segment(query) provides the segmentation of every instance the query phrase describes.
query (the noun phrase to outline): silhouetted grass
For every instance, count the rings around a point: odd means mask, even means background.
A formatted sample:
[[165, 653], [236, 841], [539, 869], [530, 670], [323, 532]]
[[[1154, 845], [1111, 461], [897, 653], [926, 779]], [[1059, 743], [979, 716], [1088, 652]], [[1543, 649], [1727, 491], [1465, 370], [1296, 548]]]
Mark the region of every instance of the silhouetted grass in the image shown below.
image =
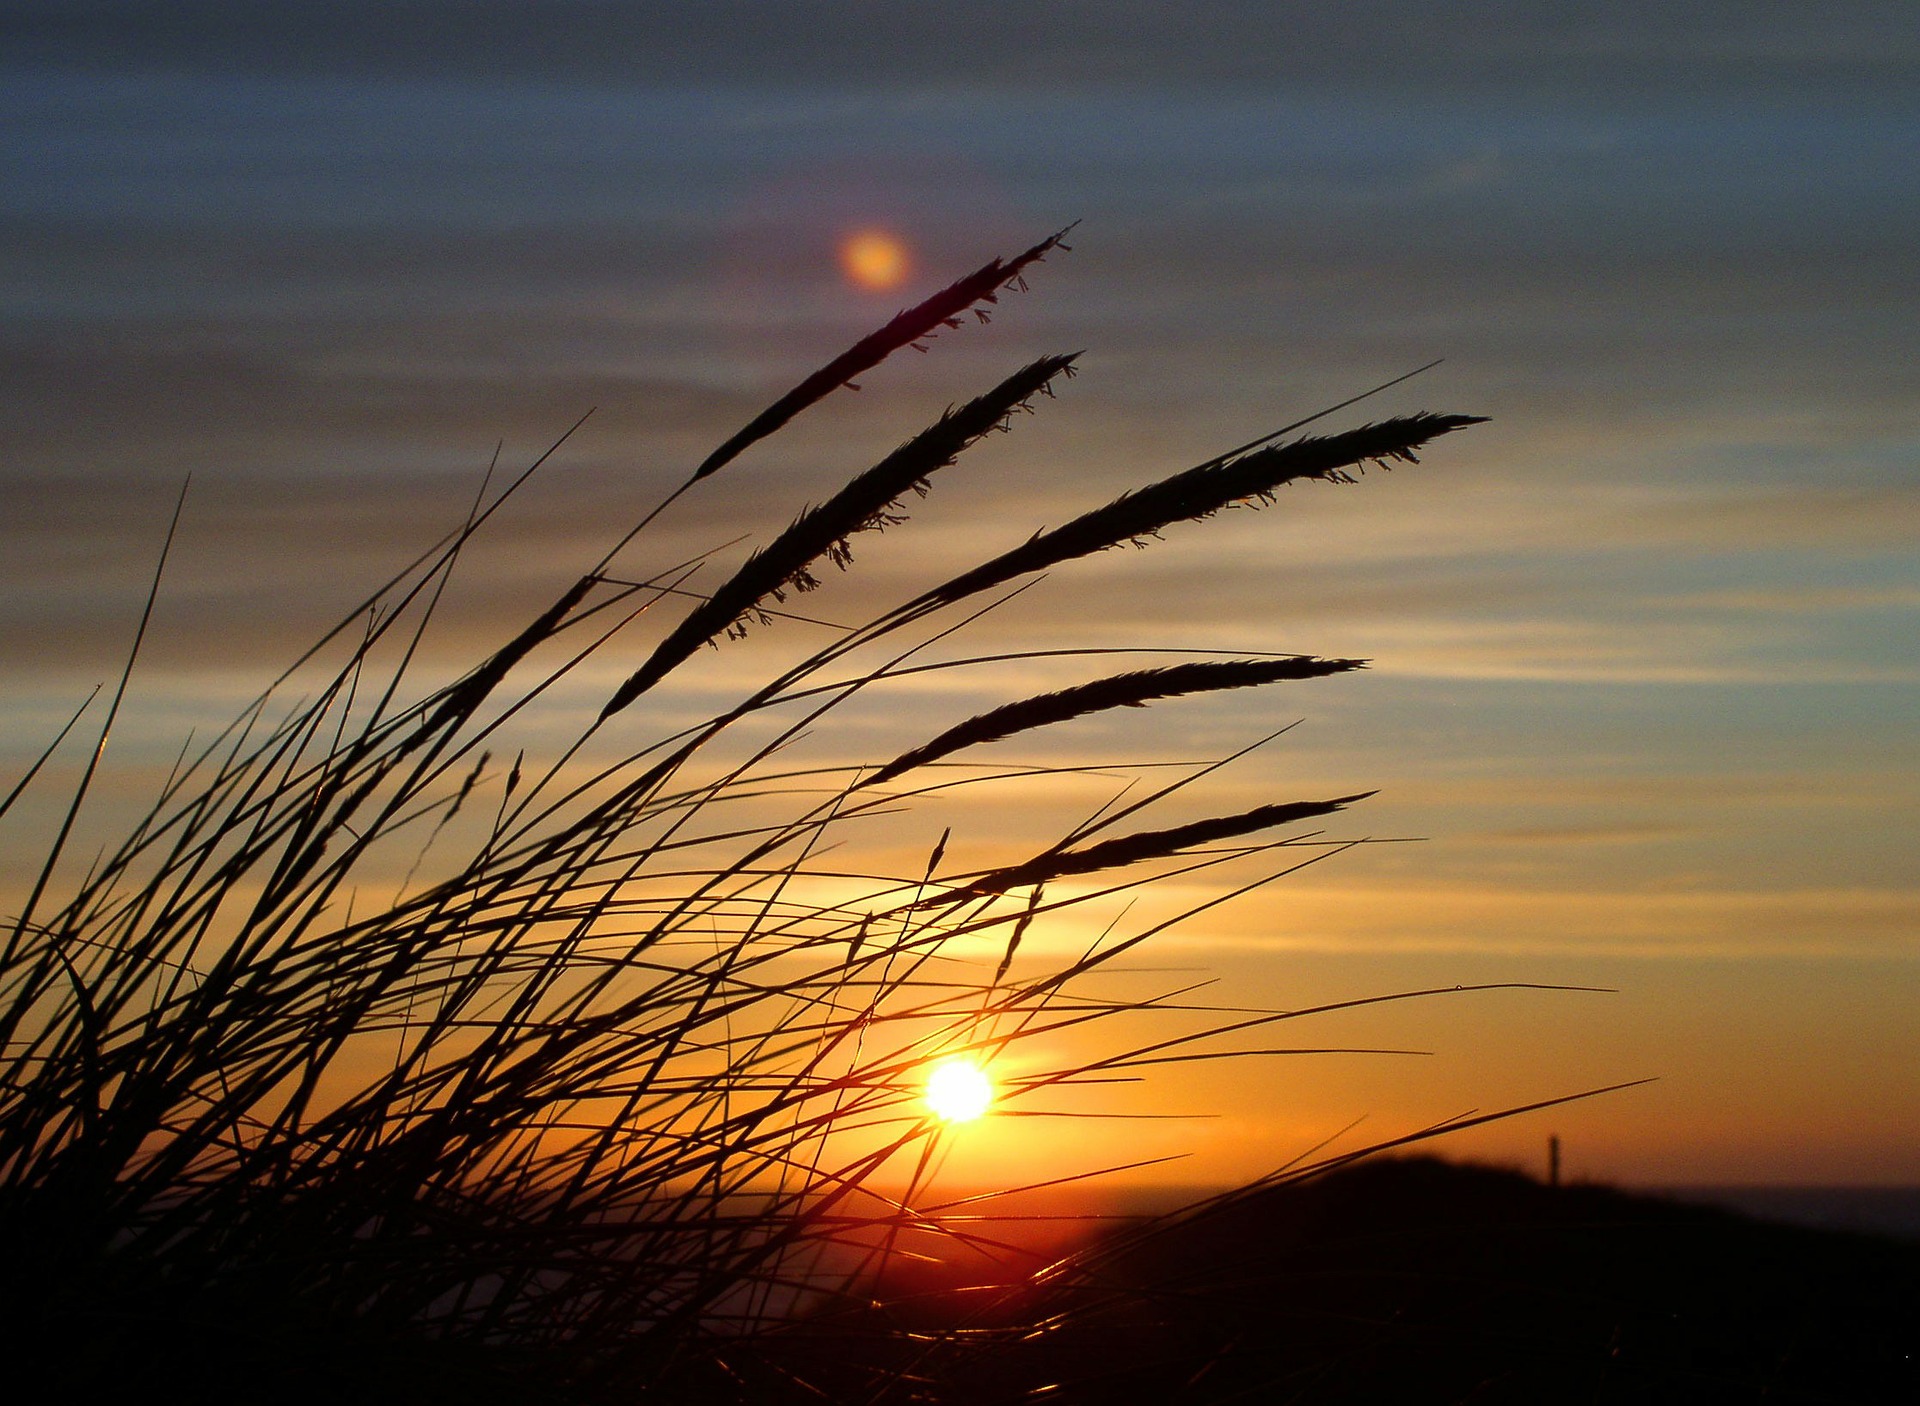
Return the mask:
[[[954, 767], [973, 748], [1115, 708], [1330, 675], [1362, 662], [1290, 656], [1172, 662], [1008, 701], [902, 752], [847, 765], [787, 765], [796, 739], [834, 727], [845, 705], [926, 673], [1030, 656], [919, 657], [1040, 572], [1311, 479], [1345, 483], [1365, 464], [1401, 461], [1474, 417], [1416, 414], [1325, 437], [1256, 444], [1135, 490], [915, 592], [686, 725], [657, 700], [706, 657], [850, 557], [849, 538], [904, 522], [904, 500], [1073, 369], [1058, 355], [1035, 361], [925, 430], [787, 528], [712, 589], [694, 592], [696, 561], [615, 577], [612, 552], [460, 677], [422, 685], [423, 641], [461, 555], [544, 460], [478, 501], [466, 522], [347, 616], [221, 734], [184, 752], [149, 813], [90, 863], [69, 851], [128, 679], [114, 693], [95, 753], [34, 864], [0, 952], [0, 1216], [8, 1370], [29, 1399], [82, 1399], [140, 1391], [225, 1396], [723, 1399], [805, 1389], [798, 1358], [767, 1341], [835, 1332], [832, 1304], [869, 1293], [906, 1229], [982, 1246], [991, 1232], [918, 1203], [943, 1132], [918, 1102], [920, 1073], [934, 1056], [1046, 1048], [1062, 1031], [1111, 1028], [1104, 1055], [1003, 1080], [1005, 1102], [1173, 1059], [1232, 1057], [1239, 1037], [1305, 1013], [1205, 1014], [1182, 1035], [1145, 1037], [1132, 1017], [1178, 1003], [1097, 998], [1081, 982], [1169, 924], [1109, 935], [1071, 959], [1012, 962], [1032, 925], [1126, 889], [1248, 857], [1265, 863], [1244, 893], [1335, 847], [1294, 827], [1363, 798], [1284, 798], [1236, 813], [1156, 826], [1132, 818], [1213, 773], [1203, 765], [1031, 852], [968, 871], [947, 868], [945, 839], [907, 873], [863, 872], [838, 846], [879, 834], [925, 795], [1044, 779], [1042, 766]], [[977, 311], [1057, 245], [1057, 237], [960, 280], [810, 376], [730, 439], [619, 543], [627, 548], [668, 504], [893, 351]], [[539, 709], [693, 595], [575, 737], [531, 754], [516, 741]], [[981, 1338], [960, 1324], [922, 1343], [912, 1364], [856, 1335], [834, 1356], [835, 1381], [910, 1400], [926, 1365]], [[1002, 952], [994, 971], [952, 955], [964, 938]]]

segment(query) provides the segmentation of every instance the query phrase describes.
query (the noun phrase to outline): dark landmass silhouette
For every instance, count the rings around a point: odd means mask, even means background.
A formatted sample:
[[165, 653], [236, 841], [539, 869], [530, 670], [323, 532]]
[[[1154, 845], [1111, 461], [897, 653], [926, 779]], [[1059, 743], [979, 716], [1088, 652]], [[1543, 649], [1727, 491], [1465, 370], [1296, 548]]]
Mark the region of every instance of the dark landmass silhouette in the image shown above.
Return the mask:
[[[1094, 1269], [997, 1315], [1006, 1324], [1025, 1312], [1055, 1326], [981, 1355], [933, 1365], [914, 1400], [960, 1403], [1465, 1403], [1887, 1403], [1920, 1401], [1920, 1242], [1763, 1222], [1735, 1212], [1585, 1184], [1550, 1187], [1517, 1173], [1420, 1157], [1366, 1161], [1309, 1182], [1267, 1189], [1193, 1220], [1175, 1222], [1096, 1257]], [[993, 1327], [965, 1286], [926, 1268], [910, 1307], [891, 1310], [890, 1328]]]

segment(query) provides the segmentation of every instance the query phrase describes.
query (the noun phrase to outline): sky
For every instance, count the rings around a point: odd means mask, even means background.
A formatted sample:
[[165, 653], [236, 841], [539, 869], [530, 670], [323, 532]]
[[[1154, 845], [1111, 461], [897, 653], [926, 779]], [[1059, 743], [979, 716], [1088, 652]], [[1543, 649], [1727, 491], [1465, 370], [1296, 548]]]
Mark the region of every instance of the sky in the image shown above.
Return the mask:
[[[1080, 222], [994, 318], [892, 361], [679, 506], [645, 545], [667, 559], [777, 527], [937, 413], [1040, 353], [1084, 349], [1078, 378], [968, 463], [817, 602], [846, 612], [904, 589], [928, 563], [997, 545], [1434, 360], [1442, 364], [1328, 423], [1428, 408], [1493, 417], [1411, 465], [1081, 564], [1002, 614], [997, 642], [1299, 651], [1372, 660], [1356, 675], [1082, 727], [1045, 755], [1218, 757], [1288, 722], [1300, 725], [1220, 784], [1245, 802], [1379, 789], [1339, 834], [1410, 842], [1364, 846], [1169, 937], [1166, 966], [1214, 976], [1236, 999], [1288, 1007], [1395, 990], [1507, 981], [1609, 988], [1466, 994], [1325, 1022], [1314, 1036], [1432, 1053], [1180, 1069], [1127, 1096], [1198, 1119], [1114, 1126], [1114, 1150], [1185, 1151], [1190, 1182], [1254, 1175], [1365, 1119], [1350, 1140], [1644, 1076], [1659, 1082], [1454, 1139], [1450, 1151], [1535, 1166], [1557, 1132], [1570, 1173], [1627, 1182], [1920, 1183], [1920, 648], [1920, 279], [1920, 28], [1908, 3], [1691, 3], [1009, 4], [111, 3], [0, 3], [0, 690], [2, 779], [19, 772], [124, 651], [182, 477], [193, 484], [116, 763], [135, 772], [172, 752], [184, 727], [239, 704], [303, 640], [459, 517], [494, 449], [522, 464], [595, 409], [468, 579], [434, 655], [449, 670], [602, 548], [733, 429], [831, 354], [951, 277]], [[889, 232], [907, 259], [895, 288], [850, 283], [835, 250], [861, 229]], [[968, 1166], [986, 1176], [1024, 1151], [982, 1130]], [[999, 699], [991, 691], [925, 700], [942, 722]], [[714, 688], [751, 655], [714, 656]]]

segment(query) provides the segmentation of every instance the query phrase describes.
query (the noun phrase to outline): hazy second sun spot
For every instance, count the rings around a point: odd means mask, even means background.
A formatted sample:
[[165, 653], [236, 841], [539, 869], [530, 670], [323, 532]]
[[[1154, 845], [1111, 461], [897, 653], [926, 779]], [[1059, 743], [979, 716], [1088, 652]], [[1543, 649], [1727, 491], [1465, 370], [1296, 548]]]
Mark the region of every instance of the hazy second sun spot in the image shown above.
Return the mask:
[[840, 265], [846, 277], [858, 287], [871, 291], [885, 291], [898, 287], [907, 277], [911, 268], [909, 250], [900, 238], [884, 230], [869, 228], [853, 232], [842, 239], [838, 252]]

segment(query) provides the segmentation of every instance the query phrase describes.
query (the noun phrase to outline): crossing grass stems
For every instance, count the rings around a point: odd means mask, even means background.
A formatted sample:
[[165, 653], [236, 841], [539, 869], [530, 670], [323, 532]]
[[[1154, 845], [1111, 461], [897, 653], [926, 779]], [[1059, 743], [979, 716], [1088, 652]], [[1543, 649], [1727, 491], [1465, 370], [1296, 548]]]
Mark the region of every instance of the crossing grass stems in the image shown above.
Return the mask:
[[[1074, 374], [1074, 355], [1039, 357], [909, 439], [711, 586], [697, 590], [700, 560], [614, 574], [662, 510], [895, 352], [976, 319], [1062, 244], [1057, 236], [959, 279], [807, 377], [713, 453], [591, 569], [462, 675], [420, 686], [426, 634], [461, 556], [546, 460], [483, 492], [458, 528], [369, 596], [217, 736], [185, 749], [150, 810], [89, 865], [72, 852], [140, 646], [136, 642], [80, 777], [17, 883], [24, 897], [0, 935], [0, 1240], [8, 1247], [0, 1325], [17, 1385], [62, 1400], [185, 1384], [206, 1399], [262, 1393], [585, 1400], [806, 1396], [808, 1357], [785, 1346], [846, 1332], [833, 1371], [872, 1400], [936, 1397], [940, 1357], [989, 1345], [1033, 1274], [981, 1291], [1002, 1309], [876, 1347], [870, 1314], [847, 1329], [846, 1305], [869, 1303], [905, 1230], [975, 1250], [995, 1244], [992, 1217], [949, 1215], [927, 1180], [946, 1132], [919, 1102], [920, 1075], [935, 1057], [993, 1058], [1091, 1028], [1106, 1052], [1059, 1069], [1023, 1063], [999, 1090], [1008, 1109], [1168, 1059], [1250, 1057], [1247, 1041], [1310, 1012], [1215, 1013], [1173, 1037], [1128, 1034], [1141, 1014], [1188, 999], [1102, 997], [1088, 980], [1167, 926], [1109, 934], [1070, 960], [1018, 949], [1035, 925], [1134, 889], [1231, 863], [1243, 893], [1337, 847], [1301, 823], [1334, 816], [1361, 796], [1291, 798], [1168, 826], [1140, 815], [1173, 796], [1202, 797], [1214, 765], [1195, 765], [1034, 851], [959, 870], [947, 835], [905, 873], [861, 872], [838, 848], [951, 796], [1048, 781], [1048, 766], [1007, 762], [994, 745], [1106, 711], [1344, 674], [1364, 661], [1292, 655], [1174, 658], [1112, 672], [1111, 648], [1047, 652], [1090, 677], [964, 718], [900, 754], [788, 767], [793, 740], [829, 730], [856, 698], [1027, 658], [1018, 651], [937, 656], [1040, 573], [1311, 480], [1340, 484], [1476, 422], [1469, 415], [1410, 415], [1320, 437], [1286, 431], [1121, 495], [919, 591], [797, 658], [699, 721], [655, 703], [751, 627], [792, 628], [781, 605], [851, 559], [859, 535], [894, 528], [968, 449]], [[513, 738], [671, 611], [679, 611], [566, 744], [531, 754]], [[1, 802], [12, 814], [87, 707]]]

